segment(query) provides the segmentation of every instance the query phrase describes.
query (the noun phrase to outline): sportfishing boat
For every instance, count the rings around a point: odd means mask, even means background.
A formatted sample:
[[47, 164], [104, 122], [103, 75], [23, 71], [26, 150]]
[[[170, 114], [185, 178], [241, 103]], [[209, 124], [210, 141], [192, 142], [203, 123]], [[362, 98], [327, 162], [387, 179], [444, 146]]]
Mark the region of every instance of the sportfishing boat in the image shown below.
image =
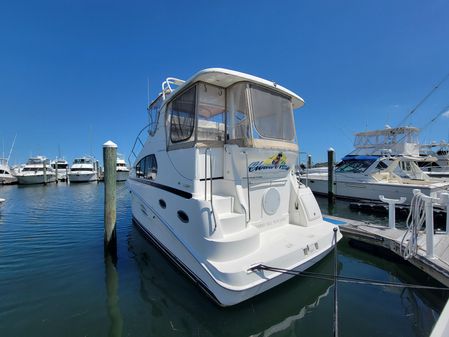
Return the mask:
[[117, 154], [116, 173], [117, 171], [116, 181], [126, 181], [128, 178], [130, 171], [130, 170], [126, 164], [126, 162], [121, 154]]
[[[276, 83], [250, 75], [226, 69], [214, 68], [201, 71], [186, 81], [170, 78], [163, 82], [161, 94], [148, 107], [149, 123], [138, 136], [131, 153], [135, 158], [128, 182], [132, 198], [132, 212], [135, 223], [172, 261], [184, 271], [219, 305], [228, 306], [244, 301], [270, 289], [292, 277], [292, 272], [305, 270], [323, 258], [342, 236], [336, 226], [324, 220], [311, 190], [297, 181], [294, 170], [298, 154], [294, 124], [293, 109], [302, 107], [304, 103], [300, 97]], [[140, 138], [142, 134], [147, 135], [146, 142]], [[135, 148], [141, 144], [142, 148], [140, 152]]]
[[51, 162], [51, 166], [55, 171], [57, 174], [57, 176], [58, 180], [63, 181], [65, 181], [67, 178], [67, 174], [69, 169], [69, 165], [67, 161], [64, 159], [57, 159]]
[[68, 174], [69, 180], [72, 184], [72, 182], [78, 183], [76, 182], [90, 182], [98, 180], [96, 163], [93, 157], [81, 157], [79, 158], [75, 158]]
[[13, 172], [11, 168], [8, 163], [8, 159], [6, 158], [0, 158], [0, 185], [13, 184], [17, 183], [17, 179], [13, 174]]
[[420, 155], [424, 157], [429, 157], [429, 156], [435, 160], [422, 161], [418, 164], [420, 167], [428, 176], [436, 178], [449, 178], [449, 144], [444, 141], [439, 142], [441, 143], [420, 144]]
[[[393, 199], [407, 198], [404, 204], [410, 204], [413, 196], [413, 189], [419, 189], [428, 195], [448, 191], [449, 183], [430, 178], [427, 174], [420, 169], [417, 163], [431, 161], [432, 158], [419, 156], [419, 150], [418, 137], [419, 129], [412, 127], [387, 128], [384, 129], [357, 133], [354, 142], [355, 150], [344, 157], [335, 167], [335, 177], [334, 181], [335, 193], [337, 197], [378, 201], [380, 195]], [[301, 181], [310, 187], [315, 194], [328, 194], [328, 176], [327, 172], [311, 172], [301, 177]]]
[[16, 175], [19, 184], [25, 185], [32, 184], [44, 184], [54, 182], [56, 181], [56, 175], [50, 164], [50, 160], [43, 156], [38, 156], [34, 157], [31, 157], [20, 171]]

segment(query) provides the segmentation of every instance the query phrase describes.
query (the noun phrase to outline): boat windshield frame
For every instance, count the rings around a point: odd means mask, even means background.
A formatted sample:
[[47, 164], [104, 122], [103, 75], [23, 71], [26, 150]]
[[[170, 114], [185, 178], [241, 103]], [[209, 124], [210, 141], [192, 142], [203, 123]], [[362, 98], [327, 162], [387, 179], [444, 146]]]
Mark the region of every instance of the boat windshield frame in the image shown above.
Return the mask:
[[364, 173], [379, 159], [375, 157], [365, 156], [359, 158], [355, 157], [351, 158], [343, 158], [341, 162], [336, 165], [335, 170], [336, 173]]

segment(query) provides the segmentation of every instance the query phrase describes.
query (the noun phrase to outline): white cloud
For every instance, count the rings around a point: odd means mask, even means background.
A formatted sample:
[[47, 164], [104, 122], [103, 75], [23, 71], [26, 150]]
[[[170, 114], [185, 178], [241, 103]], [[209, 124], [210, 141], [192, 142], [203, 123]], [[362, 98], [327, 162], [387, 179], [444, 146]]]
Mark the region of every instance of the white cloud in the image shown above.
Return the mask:
[[448, 118], [449, 118], [449, 109], [446, 110], [446, 111], [442, 113], [442, 116]]

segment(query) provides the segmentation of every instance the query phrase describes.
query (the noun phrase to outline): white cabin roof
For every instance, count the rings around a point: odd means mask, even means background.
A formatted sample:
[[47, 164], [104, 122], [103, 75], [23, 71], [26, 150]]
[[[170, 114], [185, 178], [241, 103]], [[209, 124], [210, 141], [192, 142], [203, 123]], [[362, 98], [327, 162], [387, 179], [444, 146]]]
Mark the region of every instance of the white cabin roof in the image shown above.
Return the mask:
[[184, 87], [196, 82], [200, 81], [226, 88], [238, 82], [247, 81], [258, 84], [271, 89], [289, 97], [292, 101], [293, 109], [301, 108], [304, 104], [304, 100], [299, 96], [293, 92], [283, 87], [275, 82], [266, 80], [255, 76], [223, 68], [209, 68], [200, 71], [183, 83], [179, 88]]

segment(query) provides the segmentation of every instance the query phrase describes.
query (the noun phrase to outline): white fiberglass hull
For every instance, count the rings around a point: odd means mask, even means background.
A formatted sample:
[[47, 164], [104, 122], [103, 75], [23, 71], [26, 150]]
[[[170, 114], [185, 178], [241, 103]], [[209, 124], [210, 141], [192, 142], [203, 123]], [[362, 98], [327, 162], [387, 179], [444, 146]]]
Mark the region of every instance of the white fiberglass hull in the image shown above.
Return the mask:
[[82, 182], [90, 182], [97, 181], [97, 173], [95, 172], [79, 172], [77, 173], [69, 173], [68, 175], [70, 183], [71, 182], [77, 183]]
[[11, 175], [0, 174], [0, 184], [6, 185], [9, 184], [16, 184], [18, 182], [17, 178]]
[[[341, 181], [334, 181], [335, 191], [335, 195], [338, 197], [354, 199], [380, 201], [379, 196], [382, 195], [386, 198], [393, 199], [399, 199], [406, 196], [406, 200], [404, 204], [409, 205], [413, 196], [413, 189], [420, 189], [424, 194], [429, 195], [432, 193], [443, 192], [448, 190], [449, 184], [445, 183], [419, 184], [403, 184], [395, 183], [373, 182]], [[321, 177], [315, 177], [312, 176], [306, 181], [305, 177], [300, 180], [305, 184], [307, 184], [314, 193], [326, 195], [328, 194], [328, 183], [327, 176]]]
[[129, 171], [125, 171], [117, 170], [116, 181], [126, 181], [128, 179], [129, 175]]
[[43, 184], [47, 183], [51, 183], [56, 181], [56, 180], [54, 172], [53, 174], [47, 174], [46, 177], [42, 174], [26, 175], [17, 175], [18, 183], [21, 185]]
[[[158, 198], [144, 199], [131, 188], [132, 194], [132, 207], [133, 217], [136, 223], [151, 240], [179, 267], [191, 278], [215, 301], [222, 306], [231, 306], [246, 300], [266, 291], [291, 278], [293, 275], [269, 271], [248, 271], [251, 267], [261, 263], [268, 266], [297, 271], [303, 271], [322, 259], [333, 247], [334, 240], [333, 225], [323, 221], [319, 228], [308, 228], [289, 224], [259, 233], [260, 237], [260, 247], [253, 252], [239, 256], [230, 260], [216, 261], [205, 251], [201, 249], [203, 243], [198, 241], [196, 246], [189, 244], [187, 239], [177, 232], [175, 226], [166, 222], [161, 216], [157, 203]], [[208, 244], [208, 239], [203, 237], [198, 239]], [[218, 249], [226, 249], [223, 241]], [[237, 240], [228, 244], [240, 244]], [[339, 232], [337, 240], [342, 237]], [[175, 207], [181, 207], [177, 202]], [[155, 205], [149, 205], [153, 201]]]

